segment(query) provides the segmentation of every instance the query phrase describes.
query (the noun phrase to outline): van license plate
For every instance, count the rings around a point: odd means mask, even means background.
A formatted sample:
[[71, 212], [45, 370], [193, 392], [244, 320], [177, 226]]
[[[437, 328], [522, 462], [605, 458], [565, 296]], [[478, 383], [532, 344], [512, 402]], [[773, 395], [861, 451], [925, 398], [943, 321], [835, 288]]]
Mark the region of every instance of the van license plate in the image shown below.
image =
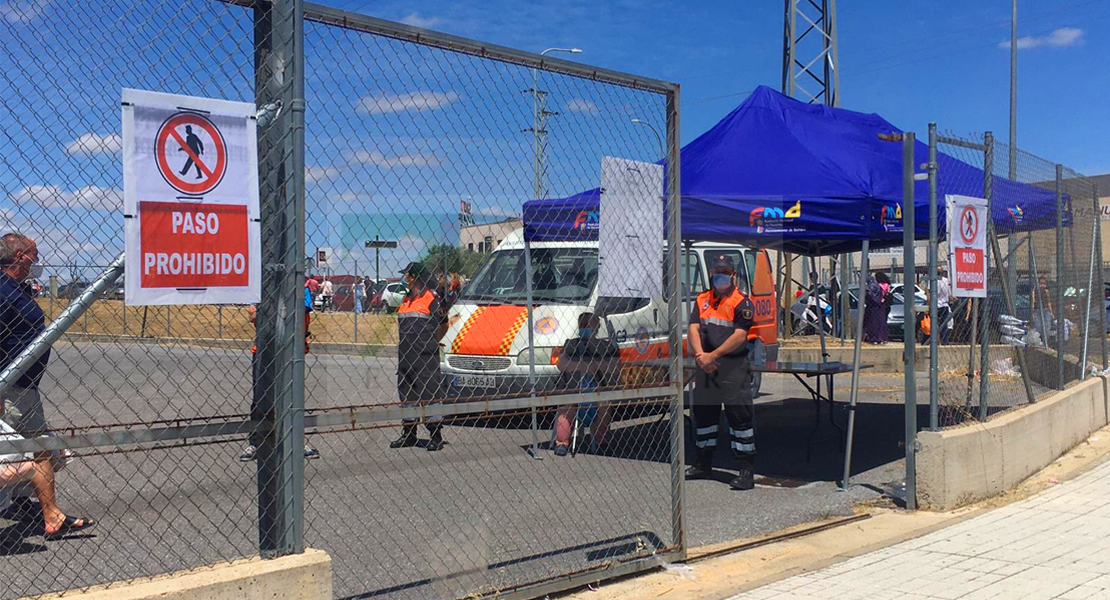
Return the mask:
[[454, 375], [454, 386], [459, 387], [488, 388], [494, 388], [498, 387], [497, 377], [490, 375], [464, 375]]

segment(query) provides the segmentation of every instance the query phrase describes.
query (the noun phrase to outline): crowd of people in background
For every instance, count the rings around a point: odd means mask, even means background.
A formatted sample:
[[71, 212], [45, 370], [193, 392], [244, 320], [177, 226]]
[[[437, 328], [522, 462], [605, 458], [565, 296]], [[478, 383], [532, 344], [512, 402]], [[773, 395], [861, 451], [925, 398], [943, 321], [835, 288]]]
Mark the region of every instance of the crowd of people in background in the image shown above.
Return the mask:
[[[305, 287], [312, 300], [314, 308], [322, 312], [351, 311], [358, 313], [377, 312], [392, 312], [397, 306], [386, 306], [381, 296], [387, 284], [394, 283], [403, 284], [401, 294], [407, 294], [410, 290], [405, 280], [387, 279], [375, 280], [369, 277], [355, 276], [352, 281], [351, 276], [330, 276], [315, 274], [308, 274], [305, 280]], [[458, 299], [466, 282], [466, 278], [458, 273], [453, 272], [436, 276], [429, 273], [429, 284], [449, 307]]]

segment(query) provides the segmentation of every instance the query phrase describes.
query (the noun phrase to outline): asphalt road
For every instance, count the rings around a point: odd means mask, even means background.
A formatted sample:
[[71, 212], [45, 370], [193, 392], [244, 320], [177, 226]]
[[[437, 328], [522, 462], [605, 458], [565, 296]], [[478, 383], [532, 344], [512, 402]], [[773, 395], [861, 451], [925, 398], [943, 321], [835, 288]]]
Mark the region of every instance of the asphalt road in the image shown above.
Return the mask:
[[[447, 448], [435, 454], [420, 448], [389, 450], [396, 428], [312, 434], [309, 439], [324, 455], [306, 465], [306, 541], [333, 555], [337, 596], [396, 598], [456, 598], [476, 590], [492, 591], [587, 567], [609, 557], [626, 556], [673, 543], [668, 433], [669, 421], [658, 413], [618, 422], [609, 453], [533, 459], [523, 450], [532, 442], [529, 428], [503, 421], [447, 427]], [[22, 524], [1, 521], [7, 575], [0, 597], [10, 598], [186, 568], [249, 555], [256, 551], [255, 465], [237, 462], [242, 440], [175, 448], [79, 457], [59, 477], [60, 499], [65, 510], [101, 521], [87, 536], [49, 543]], [[867, 375], [857, 420], [854, 487], [848, 492], [836, 491], [842, 458], [827, 420], [817, 434], [808, 463], [805, 442], [814, 422], [814, 408], [800, 385], [785, 377], [767, 377], [758, 412], [759, 474], [764, 485], [751, 492], [733, 492], [726, 486], [732, 459], [722, 451], [717, 458], [721, 481], [687, 482], [687, 533], [691, 547], [776, 531], [790, 525], [850, 513], [853, 503], [878, 497], [882, 486], [900, 478], [902, 415], [898, 378]], [[247, 353], [203, 348], [68, 343], [57, 346], [43, 388], [49, 417], [56, 427], [246, 413], [249, 405], [250, 359]], [[312, 408], [394, 400], [393, 359], [309, 355], [307, 406]], [[836, 418], [843, 425], [846, 412], [840, 407]]]

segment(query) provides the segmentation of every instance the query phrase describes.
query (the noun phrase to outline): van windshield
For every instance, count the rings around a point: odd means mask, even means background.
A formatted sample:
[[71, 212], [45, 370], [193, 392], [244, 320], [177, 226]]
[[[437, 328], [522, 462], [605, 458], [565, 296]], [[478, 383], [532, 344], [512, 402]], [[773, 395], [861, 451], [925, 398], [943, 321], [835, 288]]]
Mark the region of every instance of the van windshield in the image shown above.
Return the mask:
[[[597, 282], [598, 261], [596, 248], [532, 248], [531, 252], [533, 296], [534, 301], [579, 304], [587, 303]], [[467, 286], [461, 299], [480, 302], [511, 303], [526, 303], [526, 292], [523, 268], [525, 252], [521, 250], [499, 250], [493, 253], [475, 277]]]

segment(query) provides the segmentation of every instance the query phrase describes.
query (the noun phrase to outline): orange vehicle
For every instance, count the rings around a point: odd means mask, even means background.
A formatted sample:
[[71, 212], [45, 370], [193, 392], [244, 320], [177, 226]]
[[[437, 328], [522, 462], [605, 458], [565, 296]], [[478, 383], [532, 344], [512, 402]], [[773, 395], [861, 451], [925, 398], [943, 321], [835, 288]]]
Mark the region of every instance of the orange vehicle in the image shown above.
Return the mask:
[[[530, 353], [523, 271], [524, 244], [520, 229], [508, 235], [469, 282], [449, 313], [449, 328], [441, 343], [441, 367], [452, 395], [467, 396], [514, 393], [529, 389], [529, 372], [534, 369], [539, 390], [556, 385], [558, 354], [566, 341], [577, 335], [577, 318], [583, 312], [594, 312], [603, 318], [601, 337], [613, 339], [621, 349], [623, 378], [660, 380], [666, 372], [657, 366], [644, 366], [668, 355], [667, 298], [608, 298], [597, 296], [598, 243], [594, 241], [533, 242], [531, 248], [535, 308], [533, 318], [534, 355]], [[680, 328], [683, 332], [694, 297], [708, 286], [708, 256], [730, 255], [737, 266], [738, 286], [755, 304], [755, 323], [749, 335], [752, 361], [776, 360], [778, 348], [774, 275], [766, 250], [708, 242], [692, 244], [679, 251], [684, 298]], [[753, 377], [753, 385], [758, 389], [759, 377]]]

